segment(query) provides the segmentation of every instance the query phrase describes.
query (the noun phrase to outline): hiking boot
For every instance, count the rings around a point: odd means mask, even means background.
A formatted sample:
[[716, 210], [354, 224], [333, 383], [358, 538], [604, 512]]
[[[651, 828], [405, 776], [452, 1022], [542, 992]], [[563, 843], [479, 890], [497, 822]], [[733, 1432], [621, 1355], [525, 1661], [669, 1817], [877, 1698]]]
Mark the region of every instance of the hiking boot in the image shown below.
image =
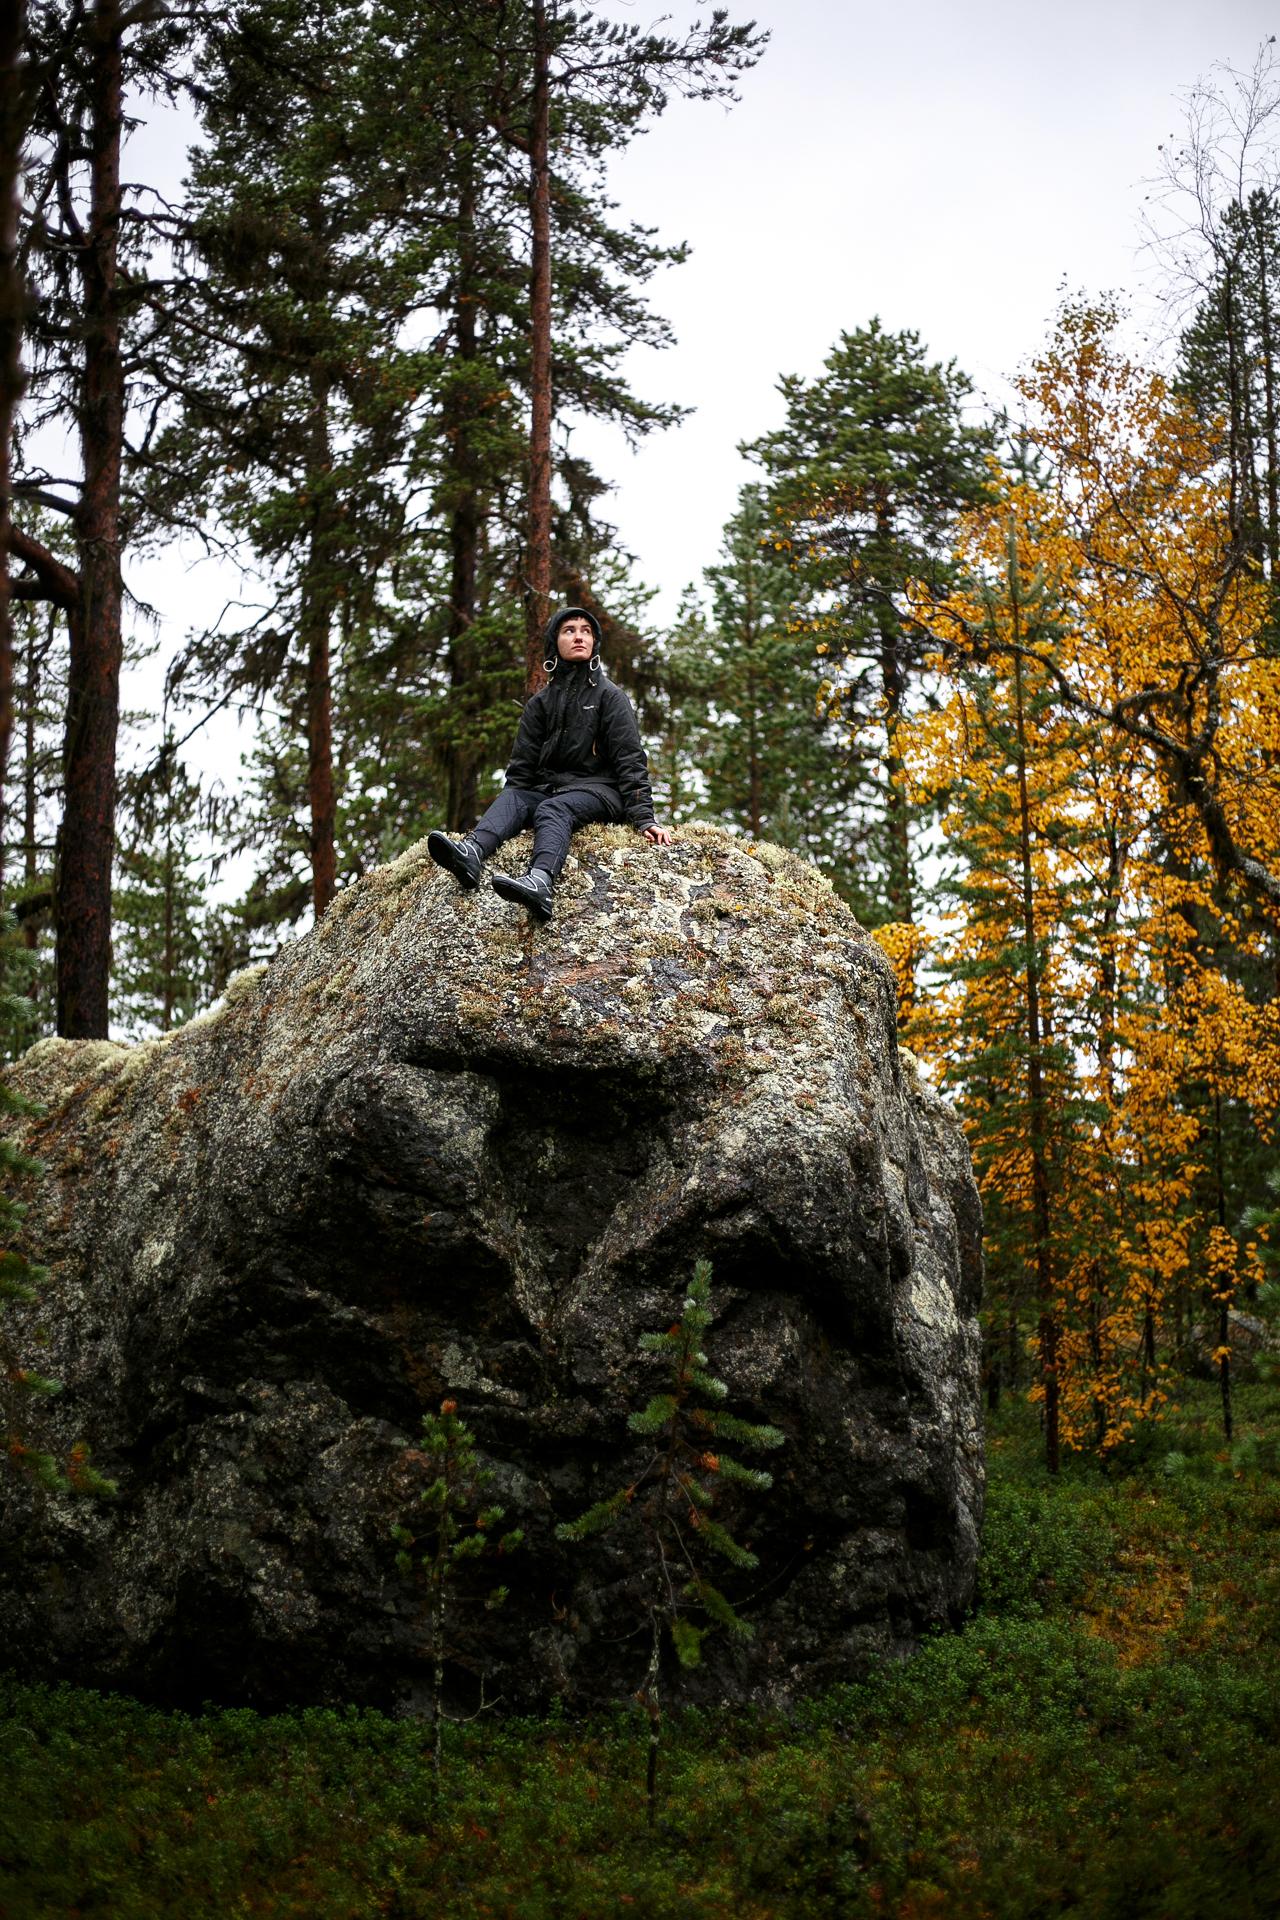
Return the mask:
[[484, 857], [480, 848], [470, 836], [455, 842], [443, 831], [433, 831], [427, 837], [428, 853], [434, 862], [454, 875], [464, 889], [473, 891], [479, 884]]
[[514, 876], [498, 873], [492, 877], [493, 890], [502, 898], [525, 907], [544, 922], [552, 917], [553, 905], [553, 894], [551, 878], [544, 870], [535, 868], [523, 876]]

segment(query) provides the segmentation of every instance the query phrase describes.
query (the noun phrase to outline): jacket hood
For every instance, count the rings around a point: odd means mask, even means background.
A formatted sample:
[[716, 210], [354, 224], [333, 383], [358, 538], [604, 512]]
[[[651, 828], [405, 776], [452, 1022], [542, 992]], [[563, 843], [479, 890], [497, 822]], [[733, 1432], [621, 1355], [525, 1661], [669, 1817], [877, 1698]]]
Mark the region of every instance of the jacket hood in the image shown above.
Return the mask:
[[[594, 636], [593, 665], [599, 660], [602, 641], [602, 632], [599, 619], [587, 609], [576, 606], [568, 606], [559, 610], [551, 616], [544, 631], [544, 664], [559, 660], [557, 641], [560, 628], [566, 620], [576, 617], [586, 619], [591, 627]], [[553, 671], [548, 663], [547, 672]]]

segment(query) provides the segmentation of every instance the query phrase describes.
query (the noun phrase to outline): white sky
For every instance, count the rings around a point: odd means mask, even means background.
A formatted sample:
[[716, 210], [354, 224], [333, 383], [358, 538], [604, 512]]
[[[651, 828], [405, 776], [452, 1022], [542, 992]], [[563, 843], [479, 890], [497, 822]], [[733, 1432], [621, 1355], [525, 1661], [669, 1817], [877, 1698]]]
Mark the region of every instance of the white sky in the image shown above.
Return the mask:
[[[662, 355], [638, 350], [628, 370], [641, 393], [695, 406], [695, 417], [632, 455], [616, 433], [583, 425], [574, 440], [617, 485], [610, 513], [669, 619], [682, 587], [715, 558], [721, 528], [750, 469], [735, 445], [780, 423], [779, 374], [815, 374], [838, 334], [879, 314], [890, 328], [915, 327], [934, 356], [957, 359], [983, 393], [998, 398], [1003, 377], [1040, 343], [1060, 289], [1141, 291], [1145, 273], [1136, 251], [1142, 178], [1155, 170], [1157, 145], [1182, 125], [1176, 95], [1218, 59], [1247, 67], [1261, 39], [1280, 28], [1280, 0], [1074, 0], [1067, 6], [996, 0], [766, 0], [754, 10], [773, 41], [734, 109], [678, 103], [613, 168], [620, 215], [657, 227], [664, 241], [689, 240], [693, 258], [652, 283], [653, 303], [673, 321], [679, 345]], [[159, 668], [191, 627], [206, 625], [226, 593], [210, 566], [189, 567], [178, 553], [129, 571], [134, 586], [162, 615], [158, 655], [125, 692], [132, 705], [154, 704]], [[190, 750], [193, 762], [233, 783], [245, 736], [224, 722]], [[161, 155], [177, 176], [182, 144], [172, 123], [137, 136], [128, 170], [137, 178]], [[605, 11], [648, 25], [653, 0], [606, 0]], [[688, 0], [671, 0], [674, 27], [693, 14]]]
[[[1077, 0], [1051, 5], [1041, 0], [765, 0], [753, 10], [773, 41], [730, 114], [708, 105], [678, 104], [616, 164], [612, 178], [623, 213], [692, 243], [692, 259], [654, 282], [655, 304], [672, 319], [680, 344], [666, 354], [636, 353], [630, 367], [637, 389], [697, 407], [695, 418], [631, 456], [616, 436], [588, 427], [577, 440], [617, 484], [613, 516], [670, 618], [680, 588], [714, 557], [720, 529], [753, 467], [736, 456], [735, 445], [781, 423], [780, 373], [815, 374], [839, 334], [879, 314], [890, 329], [915, 328], [936, 358], [956, 358], [983, 393], [999, 398], [1002, 378], [1040, 344], [1064, 279], [1073, 291], [1140, 290], [1149, 276], [1137, 251], [1141, 180], [1155, 171], [1158, 144], [1183, 124], [1176, 95], [1219, 59], [1248, 67], [1260, 41], [1280, 28], [1280, 5], [1248, 0]], [[615, 0], [608, 10], [640, 21], [646, 14]]]

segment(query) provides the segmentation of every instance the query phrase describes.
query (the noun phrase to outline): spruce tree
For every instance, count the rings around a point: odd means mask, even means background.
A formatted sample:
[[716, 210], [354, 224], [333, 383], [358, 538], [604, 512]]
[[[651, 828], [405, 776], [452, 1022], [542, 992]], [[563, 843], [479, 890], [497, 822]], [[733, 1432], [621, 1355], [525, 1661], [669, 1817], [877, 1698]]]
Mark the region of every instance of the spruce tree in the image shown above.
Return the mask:
[[918, 896], [912, 829], [918, 816], [904, 772], [903, 736], [920, 691], [926, 645], [911, 612], [907, 585], [941, 587], [948, 577], [951, 535], [957, 512], [983, 492], [990, 431], [963, 418], [972, 387], [954, 363], [930, 362], [916, 332], [889, 333], [875, 318], [867, 327], [843, 334], [814, 381], [788, 375], [779, 384], [788, 409], [785, 425], [742, 449], [762, 463], [768, 478], [767, 500], [778, 545], [795, 571], [795, 599], [804, 605], [806, 626], [830, 676], [829, 712], [840, 733], [847, 777], [858, 793], [855, 906], [868, 925], [913, 920]]
[[[524, 1536], [519, 1528], [499, 1535], [496, 1528], [506, 1515], [501, 1507], [484, 1505], [481, 1497], [493, 1478], [492, 1470], [480, 1467], [472, 1433], [457, 1413], [456, 1401], [445, 1399], [438, 1415], [423, 1415], [421, 1451], [429, 1481], [419, 1497], [426, 1513], [417, 1533], [400, 1524], [392, 1532], [399, 1549], [395, 1561], [402, 1575], [415, 1572], [414, 1549], [426, 1547], [417, 1560], [417, 1570], [426, 1577], [433, 1681], [433, 1781], [438, 1793], [441, 1772], [444, 1672], [450, 1654], [450, 1598], [455, 1581], [469, 1562], [486, 1556], [502, 1557], [516, 1550]], [[507, 1589], [500, 1585], [491, 1589], [483, 1604], [489, 1610], [500, 1608], [507, 1598]]]
[[711, 597], [708, 611], [691, 595], [682, 607], [667, 659], [676, 698], [660, 761], [684, 755], [689, 796], [685, 811], [705, 812], [753, 836], [795, 848], [830, 871], [843, 891], [856, 882], [844, 862], [847, 801], [835, 731], [826, 711], [828, 697], [824, 669], [796, 602], [797, 576], [778, 550], [762, 488], [753, 484], [742, 489], [738, 511], [725, 527], [720, 560], [703, 573]]
[[202, 842], [205, 811], [201, 786], [177, 759], [173, 735], [167, 734], [153, 766], [124, 781], [126, 830], [121, 834], [114, 899], [115, 1018], [130, 1032], [169, 1031], [190, 1019], [212, 996], [206, 892], [207, 857]]
[[1176, 388], [1207, 422], [1221, 422], [1224, 454], [1232, 480], [1231, 510], [1240, 536], [1280, 591], [1280, 195], [1259, 189], [1226, 205], [1216, 226], [1213, 269], [1204, 297], [1181, 336]]
[[637, 1596], [650, 1640], [650, 1660], [638, 1697], [648, 1717], [647, 1816], [651, 1828], [656, 1822], [658, 1761], [662, 1731], [661, 1680], [664, 1634], [684, 1668], [699, 1666], [703, 1641], [717, 1627], [739, 1638], [752, 1638], [754, 1631], [710, 1575], [718, 1560], [741, 1572], [758, 1566], [757, 1557], [737, 1540], [715, 1510], [729, 1488], [762, 1493], [773, 1485], [769, 1473], [742, 1465], [717, 1443], [771, 1449], [783, 1445], [784, 1435], [772, 1426], [748, 1423], [722, 1410], [728, 1388], [707, 1371], [708, 1360], [701, 1343], [714, 1318], [710, 1310], [711, 1264], [698, 1261], [680, 1319], [666, 1332], [642, 1336], [642, 1351], [668, 1360], [668, 1386], [628, 1419], [630, 1430], [652, 1444], [635, 1478], [574, 1520], [557, 1527], [557, 1538], [575, 1543], [623, 1526], [638, 1540], [642, 1564]]

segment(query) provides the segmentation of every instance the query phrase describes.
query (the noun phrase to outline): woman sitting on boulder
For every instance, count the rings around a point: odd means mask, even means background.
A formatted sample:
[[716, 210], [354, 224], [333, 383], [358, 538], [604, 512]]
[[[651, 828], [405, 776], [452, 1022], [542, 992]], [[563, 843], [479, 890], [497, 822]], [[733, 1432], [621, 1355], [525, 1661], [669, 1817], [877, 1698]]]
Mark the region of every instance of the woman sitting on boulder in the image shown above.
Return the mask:
[[429, 856], [471, 890], [479, 885], [483, 864], [503, 843], [531, 826], [535, 835], [529, 873], [525, 876], [493, 875], [494, 891], [547, 921], [552, 915], [553, 883], [565, 863], [573, 830], [594, 822], [620, 822], [624, 817], [653, 844], [670, 844], [673, 832], [656, 824], [646, 758], [632, 706], [625, 692], [601, 675], [601, 630], [594, 614], [572, 606], [555, 613], [546, 629], [546, 685], [530, 698], [522, 715], [504, 787], [470, 835], [457, 842], [438, 830], [427, 835]]

